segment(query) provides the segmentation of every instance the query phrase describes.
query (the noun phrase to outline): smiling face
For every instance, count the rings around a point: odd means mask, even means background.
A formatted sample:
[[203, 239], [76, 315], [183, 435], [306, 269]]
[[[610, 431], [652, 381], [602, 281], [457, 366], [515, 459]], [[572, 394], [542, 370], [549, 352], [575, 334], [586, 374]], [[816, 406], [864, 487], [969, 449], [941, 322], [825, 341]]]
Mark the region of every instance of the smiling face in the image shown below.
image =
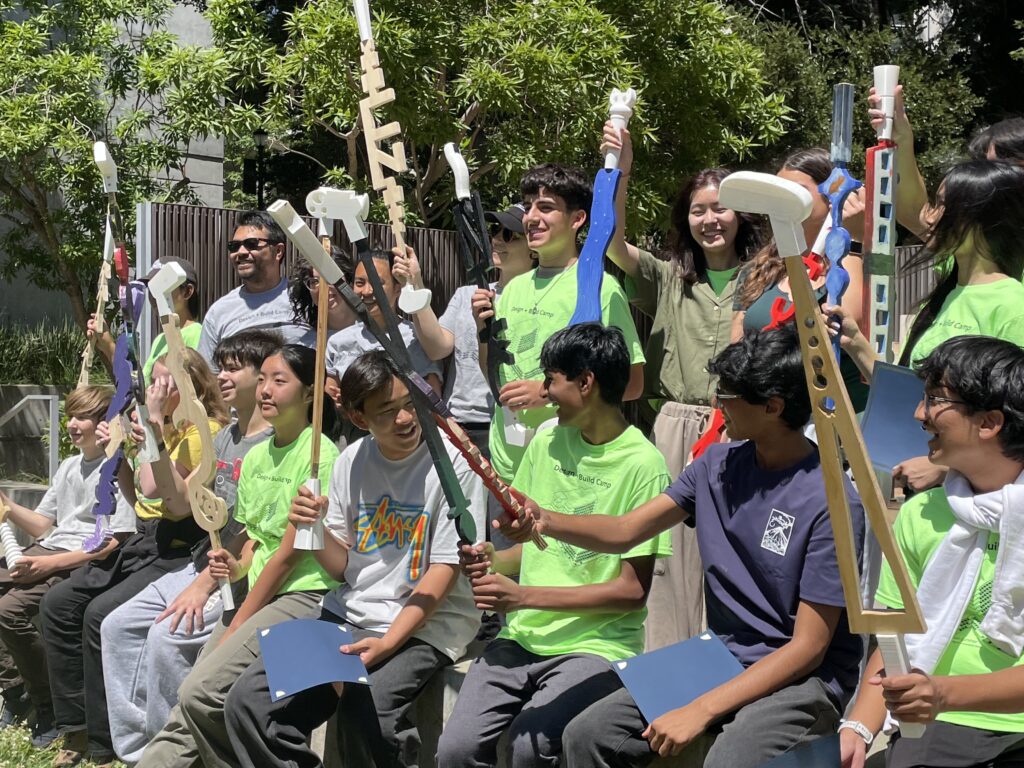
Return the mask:
[[240, 410], [250, 408], [255, 401], [259, 377], [259, 371], [252, 366], [243, 364], [235, 360], [225, 360], [216, 377], [223, 398], [226, 403]]
[[[335, 332], [351, 325], [356, 319], [355, 313], [342, 298], [340, 293], [334, 285], [328, 284], [327, 293], [328, 327], [330, 331]], [[306, 288], [310, 293], [313, 306], [319, 306], [319, 272], [313, 268], [312, 275], [306, 280]]]
[[67, 428], [68, 434], [74, 446], [80, 450], [87, 451], [96, 447], [96, 436], [95, 432], [97, 423], [96, 419], [83, 416], [70, 416], [67, 421]]
[[377, 441], [382, 454], [390, 460], [399, 460], [411, 454], [420, 444], [422, 434], [409, 391], [405, 384], [397, 377], [392, 377], [391, 387], [373, 392], [365, 399], [362, 411], [353, 410], [350, 414], [353, 423], [358, 427], [369, 431]]
[[527, 242], [525, 234], [498, 228], [491, 237], [492, 259], [494, 266], [503, 272], [515, 276], [529, 271], [533, 265], [530, 247]]
[[707, 186], [693, 192], [688, 213], [688, 221], [691, 235], [705, 253], [720, 253], [734, 251], [740, 221], [734, 210], [720, 206], [718, 189], [714, 186]]
[[[354, 292], [359, 295], [367, 306], [371, 315], [377, 322], [382, 322], [382, 314], [375, 300], [372, 285], [361, 261], [356, 267], [354, 275], [353, 288]], [[396, 306], [399, 293], [399, 288], [392, 275], [388, 263], [381, 259], [374, 258], [372, 262], [380, 279], [385, 294], [392, 309]]]
[[537, 195], [523, 200], [527, 210], [523, 217], [523, 223], [529, 249], [538, 253], [541, 265], [557, 260], [570, 251], [575, 255], [575, 246], [576, 234], [586, 221], [587, 213], [581, 210], [568, 211], [565, 200], [561, 196], [548, 192], [547, 188], [541, 188]]
[[556, 408], [559, 426], [579, 426], [579, 418], [584, 411], [584, 391], [592, 386], [593, 376], [588, 370], [575, 379], [570, 379], [560, 371], [545, 371], [545, 377], [542, 391]]
[[817, 184], [811, 176], [801, 171], [784, 168], [777, 173], [778, 177], [798, 184], [806, 189], [811, 194], [812, 202], [811, 214], [804, 220], [803, 225], [805, 240], [809, 248], [814, 243], [823, 224], [829, 213], [829, 205], [827, 201], [818, 189]]
[[312, 398], [311, 387], [305, 386], [280, 354], [268, 356], [261, 367], [257, 387], [257, 398], [263, 418], [281, 432], [307, 421], [308, 405]]
[[232, 241], [256, 241], [252, 249], [243, 245], [232, 251], [230, 247], [228, 256], [242, 282], [260, 284], [277, 282], [280, 275], [280, 263], [284, 256], [284, 244], [268, 242], [269, 233], [261, 227], [241, 226], [236, 229]]
[[926, 389], [926, 396], [918, 405], [914, 415], [924, 429], [931, 436], [928, 442], [928, 459], [934, 463], [962, 471], [970, 466], [972, 457], [976, 455], [980, 444], [980, 433], [984, 414], [971, 412], [956, 393], [944, 386]]

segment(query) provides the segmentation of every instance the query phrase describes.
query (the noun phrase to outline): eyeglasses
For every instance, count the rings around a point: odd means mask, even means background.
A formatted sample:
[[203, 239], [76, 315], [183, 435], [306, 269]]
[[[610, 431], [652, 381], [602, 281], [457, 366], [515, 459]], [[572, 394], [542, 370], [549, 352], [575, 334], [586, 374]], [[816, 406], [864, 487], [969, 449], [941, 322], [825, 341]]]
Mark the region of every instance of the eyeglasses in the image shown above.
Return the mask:
[[521, 239], [523, 235], [506, 228], [498, 223], [492, 223], [489, 228], [489, 234], [492, 239], [496, 238], [500, 235], [502, 240], [506, 243], [512, 242]]
[[238, 252], [243, 246], [248, 251], [254, 251], [262, 248], [269, 244], [280, 242], [263, 238], [252, 237], [241, 240], [230, 240], [227, 242], [228, 252], [233, 253]]
[[924, 408], [925, 413], [929, 414], [932, 406], [936, 404], [945, 404], [954, 405], [958, 404], [963, 405], [969, 405], [965, 401], [933, 395], [926, 393], [923, 398]]
[[318, 291], [319, 287], [319, 277], [309, 277], [305, 279], [304, 284], [306, 288], [313, 292]]
[[737, 399], [742, 399], [742, 395], [733, 393], [723, 392], [720, 390], [716, 389], [713, 395], [714, 400], [719, 402]]

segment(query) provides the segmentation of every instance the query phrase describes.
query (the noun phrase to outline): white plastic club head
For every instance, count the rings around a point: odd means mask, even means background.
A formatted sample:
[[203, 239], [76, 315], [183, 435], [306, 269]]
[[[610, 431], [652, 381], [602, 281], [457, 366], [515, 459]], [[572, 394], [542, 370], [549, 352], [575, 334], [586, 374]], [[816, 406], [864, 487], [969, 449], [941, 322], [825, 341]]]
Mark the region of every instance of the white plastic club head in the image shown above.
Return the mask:
[[354, 191], [325, 187], [321, 187], [307, 194], [306, 203], [307, 213], [319, 219], [342, 220], [350, 241], [354, 243], [368, 236], [365, 224], [365, 219], [369, 212], [369, 197], [365, 194], [358, 194]]
[[895, 93], [899, 79], [900, 67], [896, 65], [881, 65], [874, 67], [873, 71], [875, 92], [881, 101], [879, 107], [885, 116], [885, 120], [876, 132], [879, 139], [890, 140], [892, 135], [895, 107]]
[[372, 31], [371, 16], [368, 0], [354, 0], [354, 10], [358, 25], [361, 43], [372, 39], [373, 35]]
[[[626, 127], [633, 113], [633, 108], [636, 102], [636, 92], [632, 87], [622, 91], [616, 88], [611, 91], [609, 99], [609, 118], [620, 131]], [[604, 167], [608, 170], [617, 168], [620, 156], [620, 150], [609, 150], [605, 155]]]
[[343, 279], [342, 271], [334, 261], [324, 250], [320, 241], [309, 228], [287, 200], [278, 200], [266, 210], [283, 230], [288, 238], [304, 258], [332, 285], [337, 283]]
[[444, 155], [453, 173], [455, 181], [456, 198], [460, 201], [471, 198], [470, 185], [470, 180], [468, 168], [464, 158], [455, 144], [451, 142], [444, 144]]
[[99, 141], [94, 143], [93, 152], [94, 162], [101, 173], [104, 192], [108, 194], [116, 192], [118, 180], [117, 175], [117, 166], [113, 159], [105, 142]]
[[731, 173], [722, 182], [719, 189], [719, 200], [721, 205], [734, 210], [765, 215], [769, 217], [780, 255], [784, 257], [801, 255], [807, 247], [801, 224], [810, 214], [813, 203], [810, 192], [794, 182], [768, 174], [745, 171]]
[[154, 277], [148, 281], [147, 289], [155, 301], [158, 313], [161, 318], [166, 317], [174, 313], [174, 307], [172, 295], [174, 290], [186, 282], [187, 276], [182, 267], [176, 263], [170, 262], [163, 265]]

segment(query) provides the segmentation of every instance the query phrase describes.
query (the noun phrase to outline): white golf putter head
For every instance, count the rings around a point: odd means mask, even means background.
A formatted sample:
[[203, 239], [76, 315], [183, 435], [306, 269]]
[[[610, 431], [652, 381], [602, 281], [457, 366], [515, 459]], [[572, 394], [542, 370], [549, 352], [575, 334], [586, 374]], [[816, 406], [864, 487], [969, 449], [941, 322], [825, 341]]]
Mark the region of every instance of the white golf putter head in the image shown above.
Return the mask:
[[453, 173], [455, 181], [456, 198], [459, 200], [465, 200], [471, 198], [470, 183], [470, 178], [468, 168], [464, 158], [455, 144], [451, 142], [444, 144], [444, 155]]
[[[635, 89], [631, 88], [620, 90], [616, 88], [611, 91], [609, 99], [609, 118], [620, 131], [627, 127], [629, 120], [632, 116], [637, 96]], [[609, 150], [605, 156], [604, 168], [610, 170], [618, 167], [620, 156], [620, 150]]]
[[373, 35], [372, 31], [371, 16], [368, 0], [354, 0], [354, 11], [356, 18], [361, 42], [365, 42], [372, 39]]
[[368, 234], [365, 225], [365, 219], [369, 212], [369, 197], [365, 194], [358, 194], [354, 191], [327, 187], [321, 187], [307, 194], [306, 202], [307, 212], [318, 219], [340, 220], [344, 224], [349, 240], [353, 243], [367, 238]]
[[343, 279], [342, 270], [324, 250], [320, 241], [305, 223], [287, 200], [278, 200], [266, 210], [284, 231], [287, 237], [303, 257], [331, 284], [336, 284]]
[[148, 283], [147, 288], [156, 303], [158, 313], [161, 318], [167, 317], [174, 313], [174, 308], [172, 295], [174, 290], [186, 282], [186, 274], [180, 265], [176, 263], [168, 263], [163, 265], [154, 277]]
[[881, 99], [879, 107], [886, 117], [877, 130], [877, 138], [883, 140], [891, 140], [892, 136], [895, 108], [895, 93], [899, 79], [900, 67], [896, 65], [882, 65], [874, 67], [873, 72], [874, 85], [876, 94]]
[[768, 215], [779, 252], [781, 257], [800, 256], [807, 248], [801, 224], [810, 214], [813, 203], [811, 193], [798, 184], [769, 174], [743, 171], [730, 174], [722, 181], [719, 190], [719, 201], [722, 206], [738, 211]]
[[109, 194], [117, 191], [117, 166], [113, 159], [105, 142], [98, 141], [93, 144], [93, 154], [94, 162], [101, 174], [104, 192]]

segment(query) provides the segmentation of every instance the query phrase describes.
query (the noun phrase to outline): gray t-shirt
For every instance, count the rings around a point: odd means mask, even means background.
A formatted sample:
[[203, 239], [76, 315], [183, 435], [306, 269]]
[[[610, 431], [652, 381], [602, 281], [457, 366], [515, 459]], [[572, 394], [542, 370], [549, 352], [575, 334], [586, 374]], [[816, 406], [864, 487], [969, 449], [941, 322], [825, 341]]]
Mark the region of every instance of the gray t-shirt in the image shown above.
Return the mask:
[[471, 285], [458, 288], [452, 297], [444, 313], [439, 319], [440, 326], [454, 335], [453, 365], [445, 382], [444, 398], [457, 421], [463, 424], [489, 424], [492, 418], [493, 400], [485, 377], [479, 365], [479, 344], [476, 324], [472, 311], [471, 300], [478, 287]]
[[[96, 520], [93, 510], [96, 504], [96, 491], [100, 476], [100, 468], [106, 457], [102, 456], [89, 462], [85, 462], [81, 453], [70, 457], [60, 464], [53, 480], [35, 511], [53, 520], [55, 526], [39, 543], [42, 547], [72, 551], [81, 549], [84, 541], [94, 533]], [[116, 507], [110, 521], [110, 531], [117, 533], [135, 533], [136, 523], [134, 508], [124, 500], [119, 488], [116, 492]]]
[[[279, 284], [271, 290], [259, 293], [253, 293], [240, 286], [214, 302], [204, 316], [198, 351], [212, 366], [213, 354], [217, 345], [221, 340], [248, 329], [258, 329], [275, 330], [281, 333], [285, 342], [309, 346], [310, 326], [295, 322], [293, 309], [289, 300], [287, 278], [282, 278]], [[315, 331], [312, 335], [315, 344]]]
[[[349, 366], [364, 352], [383, 348], [360, 320], [341, 330], [329, 337], [326, 347], [326, 368], [328, 373], [340, 379]], [[430, 374], [441, 376], [440, 366], [429, 359], [416, 339], [412, 324], [406, 320], [400, 320], [399, 327], [403, 341], [409, 352], [414, 370], [424, 377]]]
[[[325, 596], [323, 607], [362, 629], [383, 633], [389, 628], [432, 563], [458, 564], [458, 536], [454, 522], [447, 517], [448, 507], [427, 446], [423, 443], [409, 456], [397, 462], [385, 459], [372, 435], [351, 444], [335, 462], [330, 483], [326, 528], [340, 541], [351, 545], [343, 584]], [[415, 636], [456, 660], [476, 635], [481, 613], [475, 608], [468, 580], [460, 576], [451, 592]], [[457, 451], [446, 445], [480, 535], [485, 530], [486, 496], [483, 483]]]

